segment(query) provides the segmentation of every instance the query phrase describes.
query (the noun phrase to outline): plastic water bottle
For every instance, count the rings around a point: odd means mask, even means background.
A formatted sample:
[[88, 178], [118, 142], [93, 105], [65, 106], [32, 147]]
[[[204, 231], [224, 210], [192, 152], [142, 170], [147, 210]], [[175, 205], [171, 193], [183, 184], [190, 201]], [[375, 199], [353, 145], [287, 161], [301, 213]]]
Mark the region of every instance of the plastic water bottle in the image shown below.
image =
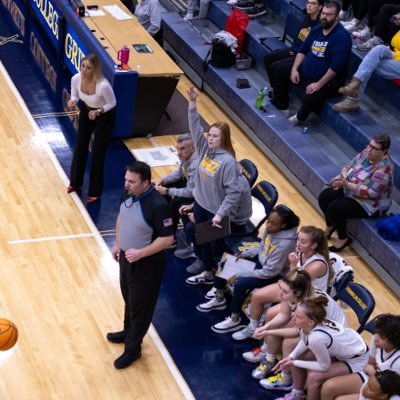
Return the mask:
[[310, 132], [309, 133], [308, 127], [304, 127], [302, 133], [304, 134], [302, 135], [308, 136]]
[[256, 103], [257, 104], [255, 104], [257, 108], [261, 109], [263, 106], [264, 94], [263, 89], [260, 89], [257, 94]]
[[263, 106], [264, 110], [266, 110], [267, 100], [269, 96], [268, 97], [269, 90], [267, 86], [265, 88], [264, 86], [263, 93], [263, 99], [262, 108]]

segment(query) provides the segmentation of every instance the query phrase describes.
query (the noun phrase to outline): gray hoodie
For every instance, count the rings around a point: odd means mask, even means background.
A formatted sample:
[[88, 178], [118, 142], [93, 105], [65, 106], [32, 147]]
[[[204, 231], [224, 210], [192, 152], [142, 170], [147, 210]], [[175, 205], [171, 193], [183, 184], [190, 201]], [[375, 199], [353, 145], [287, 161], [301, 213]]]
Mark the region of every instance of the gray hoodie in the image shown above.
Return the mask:
[[270, 234], [264, 233], [260, 244], [242, 252], [242, 256], [245, 258], [252, 258], [258, 256], [259, 263], [262, 265], [262, 269], [258, 269], [244, 273], [239, 277], [252, 277], [264, 279], [270, 278], [287, 273], [289, 266], [288, 255], [295, 250], [297, 234], [297, 227], [294, 228], [280, 231], [274, 234]]
[[252, 204], [250, 187], [247, 180], [243, 175], [237, 162], [232, 155], [222, 148], [215, 151], [209, 148], [207, 139], [205, 138], [203, 129], [200, 122], [200, 117], [195, 106], [195, 102], [190, 102], [188, 111], [189, 127], [200, 160], [197, 174], [195, 176], [195, 183], [193, 191], [193, 195], [196, 201], [200, 206], [213, 214], [217, 214], [222, 217], [226, 216], [230, 216], [231, 222], [238, 224], [245, 224], [252, 214]]

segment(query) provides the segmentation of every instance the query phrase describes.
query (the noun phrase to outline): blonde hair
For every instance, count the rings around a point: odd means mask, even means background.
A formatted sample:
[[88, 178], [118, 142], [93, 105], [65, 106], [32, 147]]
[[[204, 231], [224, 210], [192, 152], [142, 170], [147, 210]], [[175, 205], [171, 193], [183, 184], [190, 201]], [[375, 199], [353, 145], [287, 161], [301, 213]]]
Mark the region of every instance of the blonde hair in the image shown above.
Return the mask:
[[327, 264], [329, 272], [329, 276], [328, 280], [330, 283], [333, 279], [335, 274], [329, 256], [328, 240], [324, 231], [314, 226], [304, 226], [300, 228], [300, 232], [307, 234], [310, 238], [312, 243], [317, 244], [315, 251], [323, 256]]
[[101, 64], [100, 60], [97, 55], [93, 54], [88, 54], [90, 55], [85, 56], [83, 60], [81, 61], [87, 61], [92, 65], [93, 71], [93, 78], [95, 82], [98, 82], [104, 79], [103, 72], [102, 74]]

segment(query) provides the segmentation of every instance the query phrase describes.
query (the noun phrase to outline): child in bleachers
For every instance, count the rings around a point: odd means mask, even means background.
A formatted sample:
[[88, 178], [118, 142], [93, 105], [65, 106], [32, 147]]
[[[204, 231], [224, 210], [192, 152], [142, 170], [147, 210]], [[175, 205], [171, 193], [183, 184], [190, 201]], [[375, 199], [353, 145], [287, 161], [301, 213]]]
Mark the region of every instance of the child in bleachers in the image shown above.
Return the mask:
[[[377, 317], [375, 325], [375, 334], [372, 338], [370, 344], [368, 366], [365, 369], [371, 371], [371, 367], [380, 371], [387, 370], [392, 370], [400, 374], [400, 316], [396, 316], [391, 314], [382, 314]], [[353, 394], [356, 400], [358, 395], [363, 384], [367, 379], [366, 371], [361, 373], [347, 375], [339, 378], [333, 378], [324, 383], [321, 392], [323, 400], [332, 400], [340, 396]]]

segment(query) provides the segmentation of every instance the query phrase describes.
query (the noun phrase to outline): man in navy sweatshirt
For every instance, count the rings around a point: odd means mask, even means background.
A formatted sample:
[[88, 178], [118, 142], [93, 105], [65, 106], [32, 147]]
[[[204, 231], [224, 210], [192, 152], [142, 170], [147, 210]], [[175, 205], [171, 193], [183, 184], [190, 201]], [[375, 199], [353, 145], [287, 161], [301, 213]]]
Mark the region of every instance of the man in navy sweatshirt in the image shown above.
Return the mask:
[[302, 105], [296, 114], [289, 118], [290, 122], [295, 125], [307, 119], [311, 112], [318, 110], [327, 98], [336, 95], [338, 90], [342, 85], [346, 78], [349, 57], [351, 52], [352, 44], [352, 40], [350, 35], [339, 22], [339, 17], [340, 5], [335, 1], [328, 1], [325, 4], [320, 15], [320, 21], [319, 25], [313, 28], [308, 36], [301, 46], [297, 54], [291, 71], [290, 78], [291, 82], [296, 85], [300, 85], [305, 91], [305, 95], [302, 101]]

